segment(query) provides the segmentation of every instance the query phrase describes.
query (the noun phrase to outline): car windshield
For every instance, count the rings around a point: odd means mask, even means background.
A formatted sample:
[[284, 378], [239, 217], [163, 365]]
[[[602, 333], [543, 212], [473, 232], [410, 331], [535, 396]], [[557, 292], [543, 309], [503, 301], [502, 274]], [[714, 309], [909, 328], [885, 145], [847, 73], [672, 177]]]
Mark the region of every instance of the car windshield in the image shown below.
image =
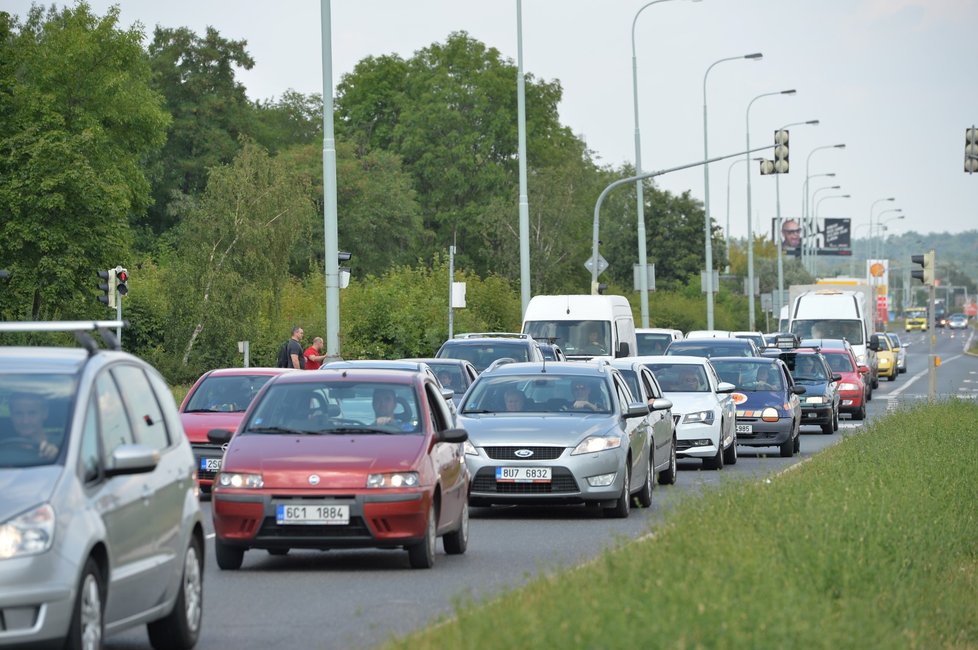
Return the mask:
[[814, 355], [798, 355], [794, 361], [794, 366], [791, 370], [795, 380], [801, 382], [805, 381], [810, 382], [825, 382], [827, 379], [827, 375], [823, 366]]
[[343, 433], [384, 434], [417, 433], [421, 431], [417, 396], [412, 384], [371, 381], [328, 381], [273, 384], [261, 398], [249, 420], [242, 429], [243, 434], [322, 434]]
[[905, 313], [906, 318], [911, 319], [918, 319], [927, 317], [927, 311], [924, 309], [914, 309], [912, 310], [907, 310]]
[[612, 354], [610, 325], [609, 321], [587, 320], [562, 320], [560, 321], [527, 321], [524, 325], [524, 332], [539, 340], [551, 340], [561, 348], [568, 357], [576, 357]]
[[672, 342], [666, 352], [666, 356], [694, 356], [710, 358], [720, 356], [754, 356], [754, 351], [749, 341], [742, 341], [703, 339]]
[[843, 353], [822, 352], [833, 372], [855, 372], [856, 370], [853, 366], [851, 357], [847, 354]]
[[508, 375], [493, 377], [483, 377], [475, 383], [466, 398], [461, 410], [461, 414], [552, 413], [567, 412], [590, 413], [611, 413], [611, 403], [606, 379], [602, 377], [557, 374], [549, 372], [545, 375], [538, 374], [526, 375]]
[[888, 337], [884, 335], [880, 335], [878, 338], [879, 347], [879, 351], [891, 351], [891, 345], [890, 341]]
[[847, 339], [851, 345], [864, 345], [863, 322], [859, 320], [796, 320], [791, 322], [791, 333], [795, 334], [802, 339], [810, 338], [821, 339]]
[[271, 375], [221, 376], [210, 375], [203, 380], [191, 395], [184, 412], [188, 413], [211, 412], [241, 412], [245, 411], [262, 386], [270, 379]]
[[70, 422], [69, 415], [76, 390], [76, 381], [74, 375], [62, 374], [17, 374], [0, 372], [0, 468], [19, 468], [60, 463], [65, 454], [67, 429]]
[[475, 342], [451, 341], [445, 343], [435, 356], [442, 358], [449, 358], [467, 360], [481, 373], [499, 358], [511, 358], [519, 362], [529, 361], [529, 347], [527, 342], [504, 342], [500, 341], [486, 342]]
[[894, 348], [900, 348], [902, 345], [901, 341], [897, 335], [892, 333], [887, 333], [887, 337]]
[[652, 363], [646, 365], [654, 374], [663, 392], [710, 392], [710, 385], [707, 378], [705, 369], [702, 365], [686, 364]]
[[784, 384], [780, 370], [775, 363], [754, 363], [729, 360], [713, 360], [713, 365], [721, 380], [734, 384], [740, 391], [778, 391], [783, 390]]
[[674, 338], [666, 333], [640, 333], [636, 333], [638, 356], [645, 356], [662, 355]]

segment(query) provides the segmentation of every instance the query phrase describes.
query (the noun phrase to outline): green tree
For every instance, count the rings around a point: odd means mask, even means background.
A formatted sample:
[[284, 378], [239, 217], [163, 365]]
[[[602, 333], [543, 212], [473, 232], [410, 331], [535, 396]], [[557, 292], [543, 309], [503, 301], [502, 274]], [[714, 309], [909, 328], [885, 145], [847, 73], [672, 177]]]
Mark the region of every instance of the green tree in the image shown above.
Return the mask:
[[265, 149], [246, 141], [232, 164], [211, 168], [206, 190], [198, 203], [187, 215], [179, 227], [176, 248], [168, 260], [169, 286], [175, 294], [170, 301], [172, 312], [166, 345], [171, 354], [179, 354], [181, 365], [212, 367], [226, 365], [235, 351], [227, 342], [248, 339], [250, 333], [261, 329], [261, 317], [277, 308], [275, 299], [287, 283], [287, 269], [290, 251], [300, 235], [300, 224], [309, 221], [312, 205], [308, 198], [308, 180], [284, 161], [270, 157]]
[[159, 234], [179, 222], [180, 214], [171, 209], [170, 203], [181, 194], [194, 195], [203, 191], [207, 181], [207, 170], [218, 165], [229, 163], [240, 148], [240, 135], [250, 135], [254, 132], [255, 108], [247, 98], [245, 88], [235, 77], [235, 68], [251, 69], [255, 63], [246, 50], [247, 41], [226, 39], [210, 26], [202, 37], [185, 27], [172, 28], [157, 27], [148, 49], [153, 75], [153, 85], [165, 98], [165, 106], [173, 117], [165, 146], [153, 162], [153, 196], [156, 202], [139, 225]]
[[323, 115], [323, 103], [321, 94], [306, 95], [290, 89], [277, 100], [257, 101], [254, 105], [256, 111], [255, 116], [254, 136], [255, 140], [273, 154], [292, 146], [299, 145], [319, 144], [321, 153]]
[[105, 313], [95, 300], [97, 269], [122, 264], [131, 256], [129, 216], [142, 212], [151, 201], [143, 161], [162, 146], [169, 117], [161, 107], [162, 99], [150, 86], [150, 69], [141, 45], [143, 34], [139, 27], [120, 28], [118, 7], [111, 7], [103, 18], [95, 15], [83, 1], [72, 8], [43, 10], [34, 5], [21, 25], [8, 14], [0, 13], [0, 228], [0, 259], [13, 276], [0, 298], [0, 312], [4, 317], [23, 319], [79, 318]]

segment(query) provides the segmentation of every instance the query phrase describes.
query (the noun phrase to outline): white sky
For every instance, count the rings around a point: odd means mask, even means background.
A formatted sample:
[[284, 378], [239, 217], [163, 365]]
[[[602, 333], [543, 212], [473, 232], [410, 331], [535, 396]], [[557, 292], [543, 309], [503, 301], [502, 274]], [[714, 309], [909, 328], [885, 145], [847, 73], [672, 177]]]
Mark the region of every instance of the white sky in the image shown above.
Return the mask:
[[[978, 122], [978, 59], [975, 54], [978, 0], [673, 0], [645, 8], [635, 24], [643, 169], [649, 171], [687, 164], [703, 158], [703, 79], [706, 69], [718, 59], [761, 51], [763, 61], [731, 61], [714, 66], [707, 81], [710, 157], [745, 150], [747, 104], [759, 94], [793, 88], [797, 95], [765, 97], [755, 102], [750, 113], [751, 146], [769, 145], [774, 129], [789, 123], [820, 119], [821, 125], [791, 128], [791, 173], [780, 178], [783, 217], [799, 215], [809, 153], [816, 147], [845, 142], [846, 150], [824, 149], [811, 156], [810, 174], [836, 172], [836, 178], [811, 178], [811, 191], [837, 184], [843, 189], [817, 192], [818, 217], [852, 217], [855, 236], [865, 237], [873, 201], [893, 195], [896, 201], [876, 203], [874, 215], [895, 207], [904, 211], [881, 214], [881, 220], [906, 215], [888, 225], [889, 232], [956, 232], [978, 228], [978, 176], [963, 173], [964, 129]], [[544, 80], [559, 79], [564, 91], [560, 120], [584, 138], [603, 164], [635, 161], [630, 35], [632, 20], [646, 0], [526, 0], [522, 5], [524, 71]], [[201, 34], [209, 24], [229, 39], [246, 39], [256, 67], [238, 74], [253, 99], [269, 99], [290, 88], [306, 93], [323, 91], [319, 1], [198, 0], [126, 0], [121, 3], [124, 26], [140, 20], [151, 38], [153, 26], [188, 27]], [[404, 57], [462, 30], [517, 62], [516, 0], [332, 0], [333, 85], [364, 56], [396, 53]], [[774, 177], [761, 177], [751, 162], [755, 230], [768, 228], [775, 211]], [[746, 179], [743, 162], [732, 168], [730, 194], [730, 223], [733, 237], [747, 234]], [[729, 160], [710, 166], [711, 215], [726, 226]], [[658, 185], [677, 194], [688, 189], [701, 200], [705, 193], [702, 167], [660, 177]], [[0, 8], [22, 16], [30, 3], [23, 0], [0, 0]], [[102, 15], [111, 2], [91, 0], [94, 11]], [[827, 199], [836, 194], [851, 194], [851, 199]]]

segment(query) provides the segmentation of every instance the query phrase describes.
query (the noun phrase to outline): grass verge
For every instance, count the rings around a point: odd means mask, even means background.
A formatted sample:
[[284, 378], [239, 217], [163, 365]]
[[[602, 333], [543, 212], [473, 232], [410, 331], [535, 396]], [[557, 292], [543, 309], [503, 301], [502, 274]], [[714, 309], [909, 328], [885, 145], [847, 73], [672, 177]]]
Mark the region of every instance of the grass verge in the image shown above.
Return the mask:
[[978, 640], [978, 405], [952, 400], [894, 412], [796, 469], [766, 481], [735, 483], [679, 505], [653, 539], [627, 543], [580, 569], [538, 579], [485, 604], [459, 604], [453, 618], [387, 645], [412, 650], [452, 648], [840, 648], [977, 648]]

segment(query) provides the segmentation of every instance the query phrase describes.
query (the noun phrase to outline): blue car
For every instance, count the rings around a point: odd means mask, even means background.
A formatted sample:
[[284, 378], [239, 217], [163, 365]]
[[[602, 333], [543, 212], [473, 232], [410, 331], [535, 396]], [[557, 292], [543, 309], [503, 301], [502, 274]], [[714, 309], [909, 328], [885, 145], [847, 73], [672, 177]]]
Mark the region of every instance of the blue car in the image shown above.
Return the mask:
[[825, 435], [829, 435], [838, 430], [840, 403], [839, 387], [842, 377], [832, 370], [818, 348], [809, 348], [802, 347], [793, 349], [766, 349], [764, 355], [773, 358], [780, 358], [788, 368], [794, 382], [806, 388], [802, 404], [802, 425], [819, 425]]
[[738, 444], [748, 446], [778, 446], [781, 457], [790, 457], [800, 450], [800, 427], [802, 419], [802, 405], [798, 396], [806, 392], [806, 388], [795, 383], [785, 363], [780, 359], [768, 357], [718, 357], [710, 360], [722, 381], [734, 384], [736, 389], [731, 396], [736, 406], [736, 431]]

